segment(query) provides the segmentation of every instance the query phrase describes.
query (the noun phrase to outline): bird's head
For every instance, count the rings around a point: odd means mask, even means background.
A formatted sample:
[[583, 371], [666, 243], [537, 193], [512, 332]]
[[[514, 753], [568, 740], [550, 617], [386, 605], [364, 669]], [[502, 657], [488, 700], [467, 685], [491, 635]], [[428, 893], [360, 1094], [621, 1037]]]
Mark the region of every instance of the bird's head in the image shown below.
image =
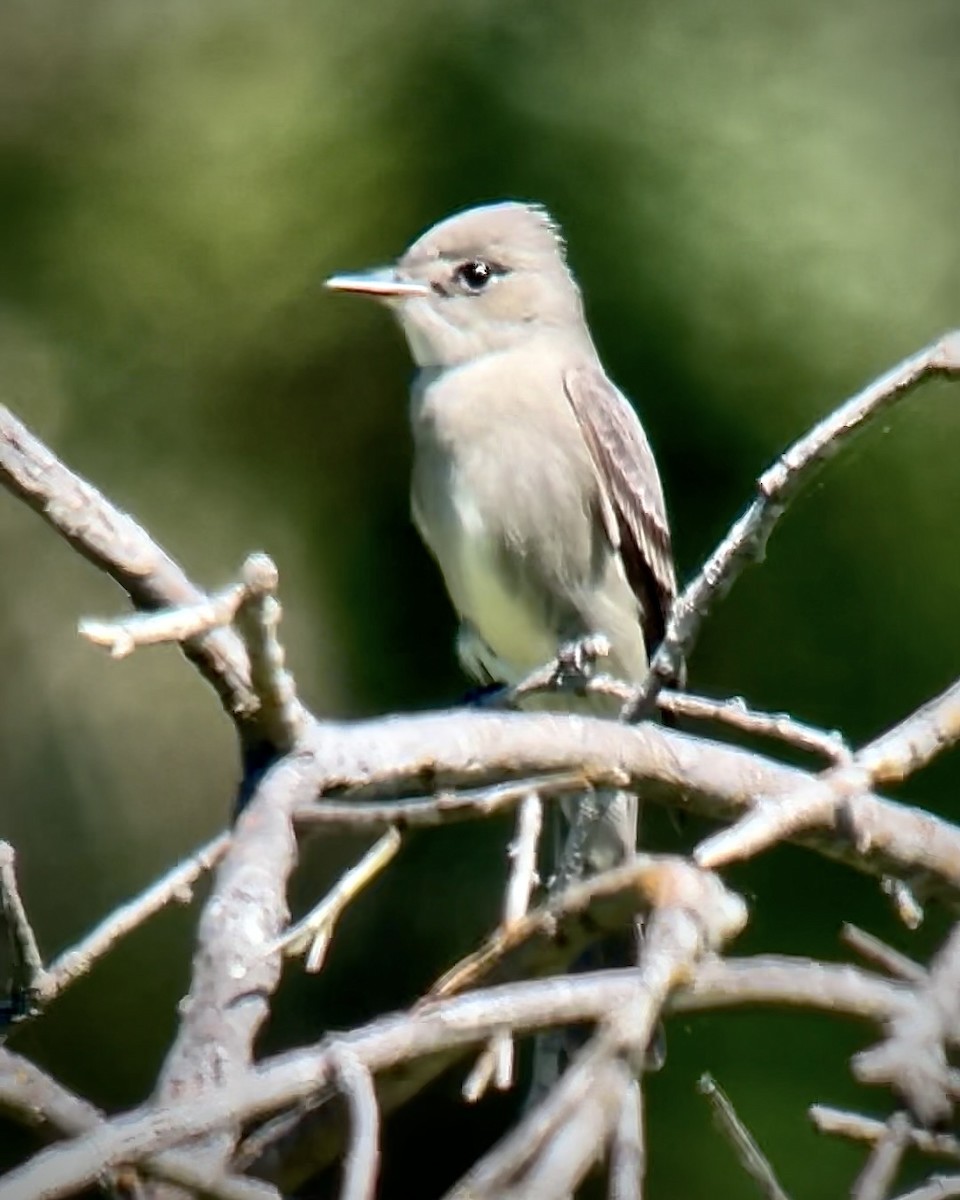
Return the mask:
[[511, 347], [548, 330], [568, 331], [571, 337], [586, 336], [579, 290], [566, 264], [563, 240], [556, 224], [542, 207], [514, 202], [505, 202], [466, 210], [445, 219], [420, 236], [392, 267], [356, 275], [337, 275], [326, 281], [329, 288], [369, 295], [388, 303], [401, 323], [415, 361], [422, 366], [453, 366]]

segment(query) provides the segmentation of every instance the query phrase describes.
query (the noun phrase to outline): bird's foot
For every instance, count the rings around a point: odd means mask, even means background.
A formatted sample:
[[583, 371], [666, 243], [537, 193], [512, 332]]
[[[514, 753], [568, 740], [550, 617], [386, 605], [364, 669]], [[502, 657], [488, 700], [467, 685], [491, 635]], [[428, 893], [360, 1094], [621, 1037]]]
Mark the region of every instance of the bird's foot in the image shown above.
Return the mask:
[[609, 640], [603, 634], [592, 634], [564, 644], [558, 649], [552, 685], [559, 691], [567, 691], [582, 694], [595, 671], [598, 660], [608, 656], [611, 649]]

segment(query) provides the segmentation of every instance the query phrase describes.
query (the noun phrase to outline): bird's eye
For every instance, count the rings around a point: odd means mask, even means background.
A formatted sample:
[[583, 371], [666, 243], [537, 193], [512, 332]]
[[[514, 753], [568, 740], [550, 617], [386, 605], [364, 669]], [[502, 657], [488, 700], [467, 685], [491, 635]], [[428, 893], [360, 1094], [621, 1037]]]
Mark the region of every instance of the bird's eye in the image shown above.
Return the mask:
[[454, 277], [462, 289], [470, 293], [478, 293], [484, 289], [494, 276], [495, 272], [489, 263], [481, 259], [472, 259], [459, 264], [455, 270]]

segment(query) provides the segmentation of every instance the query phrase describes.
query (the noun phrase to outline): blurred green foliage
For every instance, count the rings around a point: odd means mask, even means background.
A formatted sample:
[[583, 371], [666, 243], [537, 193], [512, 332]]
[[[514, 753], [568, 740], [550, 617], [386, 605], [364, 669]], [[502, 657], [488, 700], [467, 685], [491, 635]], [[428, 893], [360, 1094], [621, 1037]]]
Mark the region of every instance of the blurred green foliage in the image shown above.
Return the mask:
[[[141, 520], [203, 585], [225, 583], [251, 548], [267, 549], [281, 566], [288, 652], [305, 699], [321, 713], [355, 715], [449, 703], [464, 687], [449, 649], [454, 625], [439, 581], [406, 518], [405, 350], [383, 312], [321, 291], [325, 273], [390, 259], [421, 229], [454, 208], [503, 197], [541, 199], [563, 223], [607, 367], [640, 407], [660, 460], [685, 577], [748, 499], [753, 478], [783, 446], [860, 384], [960, 319], [960, 93], [960, 10], [954, 1], [702, 0], [403, 0], [403, 4], [229, 0], [6, 0], [0, 8], [0, 374], [3, 399], [67, 460]], [[18, 847], [25, 891], [47, 951], [57, 950], [225, 821], [237, 772], [230, 731], [212, 696], [173, 651], [144, 652], [118, 665], [76, 638], [77, 617], [122, 611], [122, 597], [12, 500], [1, 502], [0, 832]], [[711, 624], [691, 666], [694, 687], [797, 714], [865, 739], [957, 674], [959, 394], [932, 385], [824, 473]], [[856, 1093], [845, 1064], [865, 1032], [793, 1015], [746, 1014], [673, 1023], [668, 1070], [649, 1083], [651, 1197], [752, 1195], [694, 1092], [698, 1073], [714, 1071], [798, 1197], [840, 1193], [858, 1167], [857, 1152], [814, 1140], [803, 1111], [813, 1099], [882, 1109], [886, 1099]], [[290, 980], [264, 1045], [278, 1047], [402, 1004], [488, 928], [497, 910], [506, 827], [469, 827], [414, 838], [397, 867], [350, 912], [319, 980]], [[138, 934], [16, 1043], [103, 1105], [131, 1103], [143, 1096], [163, 1055], [188, 976], [191, 916], [178, 912]], [[740, 947], [836, 955], [839, 922], [854, 919], [922, 955], [938, 942], [944, 919], [934, 912], [918, 936], [897, 931], [875, 884], [786, 849], [731, 874], [754, 908]], [[432, 1195], [510, 1118], [512, 1098], [466, 1110], [452, 1080], [391, 1125], [385, 1152], [385, 1196]], [[348, 840], [311, 848], [296, 888], [305, 905], [360, 849]], [[951, 815], [960, 775], [955, 759], [910, 784], [908, 797]], [[0, 1132], [0, 1158], [23, 1152], [22, 1139]]]

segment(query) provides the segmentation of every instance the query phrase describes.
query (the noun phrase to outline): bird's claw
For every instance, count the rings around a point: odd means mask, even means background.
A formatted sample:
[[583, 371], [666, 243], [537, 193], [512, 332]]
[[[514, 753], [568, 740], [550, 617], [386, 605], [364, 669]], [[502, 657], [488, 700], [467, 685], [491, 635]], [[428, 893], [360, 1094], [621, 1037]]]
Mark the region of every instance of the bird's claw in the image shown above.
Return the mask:
[[594, 673], [598, 659], [607, 657], [611, 649], [609, 640], [603, 634], [592, 634], [564, 644], [558, 649], [554, 677], [554, 686], [561, 691], [570, 691], [582, 693]]

